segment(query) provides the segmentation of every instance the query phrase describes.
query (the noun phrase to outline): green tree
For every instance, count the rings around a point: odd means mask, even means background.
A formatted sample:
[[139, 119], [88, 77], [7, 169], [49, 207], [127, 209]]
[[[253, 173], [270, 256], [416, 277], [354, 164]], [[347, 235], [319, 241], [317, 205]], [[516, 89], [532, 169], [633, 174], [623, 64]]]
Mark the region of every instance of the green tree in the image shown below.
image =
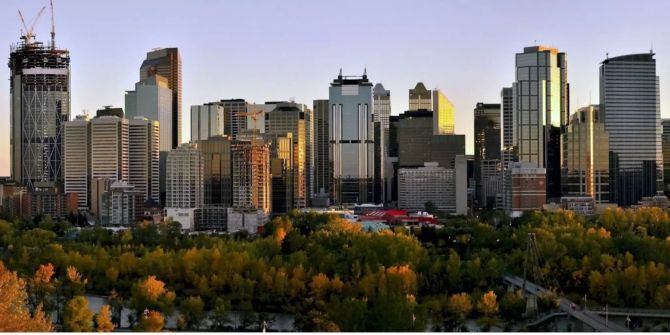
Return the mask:
[[88, 300], [82, 296], [76, 296], [70, 300], [65, 307], [63, 319], [63, 323], [65, 330], [72, 332], [92, 332], [92, 321], [93, 315], [88, 306]]
[[179, 311], [181, 315], [185, 321], [185, 327], [189, 329], [198, 329], [202, 320], [204, 316], [204, 304], [199, 296], [194, 297], [188, 297], [182, 301], [179, 307]]

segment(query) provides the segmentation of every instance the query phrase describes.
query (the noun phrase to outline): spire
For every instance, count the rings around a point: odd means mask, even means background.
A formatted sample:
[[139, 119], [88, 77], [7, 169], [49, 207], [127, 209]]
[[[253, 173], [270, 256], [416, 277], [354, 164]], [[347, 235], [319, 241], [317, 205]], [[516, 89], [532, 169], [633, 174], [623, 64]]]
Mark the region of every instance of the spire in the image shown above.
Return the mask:
[[339, 78], [343, 77], [342, 76], [342, 68], [340, 67], [338, 77]]
[[367, 69], [368, 68], [364, 67], [364, 71], [363, 76], [366, 77], [367, 77]]

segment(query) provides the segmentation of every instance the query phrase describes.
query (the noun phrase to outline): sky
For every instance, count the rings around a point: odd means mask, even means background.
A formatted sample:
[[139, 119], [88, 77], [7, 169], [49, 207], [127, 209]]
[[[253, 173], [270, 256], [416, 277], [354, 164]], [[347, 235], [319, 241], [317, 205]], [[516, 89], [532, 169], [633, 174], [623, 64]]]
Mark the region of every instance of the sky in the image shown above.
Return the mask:
[[[468, 154], [473, 152], [473, 110], [477, 102], [499, 103], [501, 89], [514, 81], [514, 56], [525, 47], [539, 44], [555, 47], [567, 53], [571, 111], [599, 100], [598, 81], [599, 64], [606, 56], [655, 51], [660, 82], [662, 117], [670, 117], [666, 103], [670, 97], [665, 78], [670, 78], [670, 24], [667, 19], [670, 1], [605, 1], [595, 0], [513, 1], [481, 0], [445, 1], [348, 0], [328, 1], [298, 0], [181, 1], [173, 0], [120, 0], [108, 1], [54, 0], [57, 44], [71, 51], [71, 119], [85, 110], [92, 114], [103, 105], [124, 106], [124, 95], [139, 79], [139, 68], [148, 50], [158, 47], [178, 47], [182, 57], [183, 87], [183, 140], [189, 140], [189, 105], [231, 98], [243, 98], [253, 102], [292, 99], [310, 105], [314, 99], [327, 99], [329, 84], [342, 67], [344, 75], [361, 75], [365, 67], [371, 81], [391, 90], [392, 114], [399, 114], [408, 108], [408, 90], [421, 80], [429, 89], [440, 88], [456, 107], [456, 133], [465, 134]], [[0, 45], [5, 45], [8, 58], [10, 45], [19, 41], [21, 23], [15, 10], [21, 10], [30, 23], [42, 6], [48, 5], [48, 0], [3, 0], [3, 9], [0, 13]], [[9, 68], [0, 66], [0, 97], [0, 166], [0, 175], [9, 175]], [[35, 26], [36, 38], [45, 42], [49, 39], [50, 21], [48, 7]]]

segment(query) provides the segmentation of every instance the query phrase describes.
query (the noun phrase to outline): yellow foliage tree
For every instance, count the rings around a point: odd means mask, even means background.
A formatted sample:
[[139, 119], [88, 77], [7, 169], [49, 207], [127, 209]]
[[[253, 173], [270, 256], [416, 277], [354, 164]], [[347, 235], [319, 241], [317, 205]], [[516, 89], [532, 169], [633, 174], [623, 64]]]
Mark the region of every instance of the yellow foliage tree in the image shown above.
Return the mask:
[[31, 315], [26, 305], [27, 295], [25, 288], [25, 283], [16, 273], [5, 268], [4, 264], [0, 261], [0, 332], [48, 332], [53, 331], [53, 325], [49, 322], [39, 306], [34, 315]]
[[97, 327], [97, 332], [109, 332], [113, 331], [115, 327], [111, 320], [111, 313], [110, 306], [105, 304], [105, 305], [101, 306], [99, 313], [96, 315], [95, 320]]
[[65, 308], [63, 316], [63, 325], [67, 331], [76, 332], [90, 332], [92, 329], [92, 321], [93, 315], [88, 306], [88, 300], [82, 296], [76, 296], [68, 302]]
[[497, 297], [494, 291], [489, 291], [483, 295], [479, 305], [479, 310], [486, 316], [490, 317], [495, 316], [498, 312], [498, 308]]
[[464, 320], [471, 312], [473, 307], [471, 298], [467, 293], [463, 292], [458, 294], [454, 294], [450, 296], [447, 302], [447, 310], [451, 313], [455, 315], [458, 320]]
[[159, 312], [151, 310], [146, 313], [142, 318], [140, 324], [140, 330], [146, 332], [159, 332], [163, 330], [164, 324], [164, 319], [163, 315]]

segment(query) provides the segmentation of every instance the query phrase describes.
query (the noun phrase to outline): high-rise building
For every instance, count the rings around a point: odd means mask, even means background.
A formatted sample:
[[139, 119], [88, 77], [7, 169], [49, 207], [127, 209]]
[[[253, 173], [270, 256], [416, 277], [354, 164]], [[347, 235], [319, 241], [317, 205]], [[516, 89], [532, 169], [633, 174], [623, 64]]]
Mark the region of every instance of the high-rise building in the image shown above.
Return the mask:
[[128, 182], [134, 187], [134, 191], [142, 195], [144, 201], [151, 200], [154, 204], [158, 204], [160, 200], [160, 179], [159, 175], [160, 147], [159, 141], [160, 131], [160, 123], [143, 117], [135, 117], [129, 121], [128, 151], [129, 161], [129, 177]]
[[204, 204], [209, 205], [219, 205], [224, 207], [228, 207], [232, 206], [232, 180], [231, 149], [232, 141], [229, 136], [213, 136], [206, 139], [196, 141], [197, 147], [200, 151], [204, 160], [204, 168], [203, 172], [204, 184]]
[[433, 116], [433, 135], [441, 135], [454, 134], [455, 130], [455, 109], [453, 103], [449, 100], [446, 97], [441, 91], [436, 89], [432, 91], [433, 104], [432, 109], [434, 113]]
[[662, 150], [663, 160], [664, 182], [664, 186], [663, 190], [668, 194], [670, 194], [670, 132], [670, 119], [662, 119]]
[[500, 106], [501, 108], [500, 112], [501, 116], [501, 159], [503, 163], [503, 168], [506, 168], [509, 164], [511, 162], [517, 161], [517, 156], [515, 144], [515, 130], [514, 97], [515, 99], [514, 92], [512, 87], [506, 87], [501, 90], [501, 102]]
[[610, 184], [613, 196], [610, 200], [622, 206], [636, 204], [642, 197], [655, 195], [657, 190], [662, 190], [663, 172], [663, 158], [662, 154], [659, 85], [659, 79], [656, 73], [656, 61], [652, 52], [626, 55], [605, 59], [600, 65], [600, 100], [601, 116], [609, 138], [610, 152], [610, 169], [611, 175]]
[[101, 195], [101, 206], [100, 222], [102, 226], [127, 227], [133, 226], [137, 220], [143, 213], [143, 206], [145, 194], [141, 191], [137, 191], [135, 187], [127, 182], [123, 181], [115, 181], [110, 185], [108, 190]]
[[[126, 114], [129, 119], [136, 117], [144, 117], [153, 121], [159, 121], [160, 125], [159, 180], [160, 182], [159, 187], [160, 199], [163, 203], [165, 195], [165, 181], [166, 159], [169, 152], [175, 147], [175, 136], [174, 131], [176, 126], [174, 120], [175, 114], [173, 110], [175, 94], [170, 88], [170, 79], [160, 74], [153, 74], [145, 77], [139, 82], [135, 84], [135, 91], [127, 91], [125, 96]], [[178, 126], [181, 127], [181, 120]]]
[[218, 103], [207, 103], [203, 105], [197, 105], [191, 106], [191, 141], [205, 140], [212, 136], [220, 136], [225, 134], [224, 113], [224, 107]]
[[307, 187], [308, 174], [308, 170], [306, 132], [306, 113], [299, 108], [295, 103], [280, 103], [273, 110], [266, 114], [265, 127], [265, 134], [273, 136], [286, 136], [292, 133], [293, 147], [293, 162], [292, 166], [293, 170], [293, 178], [292, 193], [294, 198], [292, 208], [303, 208], [307, 206], [309, 195]]
[[422, 82], [418, 82], [414, 88], [409, 90], [409, 110], [414, 111], [423, 109], [428, 110], [433, 110], [432, 92], [426, 88]]
[[563, 162], [563, 194], [567, 196], [591, 196], [596, 203], [608, 203], [610, 193], [609, 184], [609, 142], [608, 135], [605, 131], [605, 126], [600, 117], [599, 105], [591, 105], [579, 109], [573, 116], [562, 137], [563, 149], [566, 158]]
[[271, 188], [272, 194], [271, 198], [272, 204], [272, 210], [274, 215], [282, 215], [288, 213], [294, 206], [295, 196], [294, 198], [295, 184], [293, 179], [295, 176], [294, 162], [296, 150], [294, 148], [295, 142], [293, 138], [293, 133], [290, 132], [283, 135], [266, 135], [269, 141], [270, 147], [270, 158]]
[[224, 108], [224, 118], [225, 134], [230, 136], [234, 139], [238, 139], [238, 133], [247, 128], [249, 115], [248, 112], [249, 103], [243, 99], [229, 99], [220, 101]]
[[172, 114], [171, 123], [168, 123], [161, 119], [154, 118], [148, 115], [136, 115], [130, 114], [130, 117], [139, 116], [144, 116], [150, 119], [159, 121], [162, 128], [170, 128], [170, 132], [172, 140], [172, 145], [170, 149], [175, 148], [182, 143], [182, 70], [181, 57], [177, 48], [160, 48], [147, 52], [146, 58], [143, 62], [140, 68], [140, 83], [155, 75], [159, 75], [167, 79], [168, 88], [172, 91], [172, 105], [171, 110]]
[[409, 168], [400, 168], [398, 171], [398, 207], [402, 209], [414, 211], [421, 211], [426, 209], [426, 204], [431, 203], [437, 210], [454, 213], [456, 208], [455, 170], [439, 166], [439, 164], [434, 162], [425, 162], [423, 167]]
[[[266, 126], [265, 127], [266, 114], [275, 109], [278, 103], [284, 103], [284, 101], [280, 102], [274, 102], [266, 102], [262, 104], [258, 103], [248, 103], [246, 106], [247, 113], [246, 118], [246, 129], [255, 129], [261, 134], [265, 132]], [[254, 117], [256, 119], [254, 122]]]
[[166, 186], [166, 207], [180, 209], [190, 209], [202, 207], [204, 195], [203, 182], [203, 177], [204, 161], [201, 152], [197, 149], [195, 144], [185, 143], [171, 151], [167, 157]]
[[518, 151], [518, 160], [533, 164], [537, 167], [546, 169], [546, 195], [549, 199], [561, 197], [561, 168], [560, 135], [563, 127], [567, 124], [569, 105], [569, 98], [567, 78], [567, 58], [565, 53], [560, 52], [556, 49], [542, 46], [524, 47], [524, 53], [516, 53], [516, 80], [513, 85], [514, 99], [515, 145]]
[[482, 188], [484, 183], [482, 168], [482, 161], [486, 160], [488, 165], [491, 165], [493, 160], [501, 161], [501, 126], [501, 108], [500, 104], [477, 103], [474, 112], [474, 145], [475, 153], [474, 157], [475, 163], [475, 169], [474, 173], [475, 179], [475, 192], [480, 206], [485, 208], [487, 201]]
[[11, 46], [9, 63], [10, 73], [10, 173], [13, 180], [32, 189], [36, 187], [53, 187], [61, 183], [63, 179], [62, 144], [62, 124], [70, 119], [70, 58], [69, 51], [57, 48], [52, 39], [52, 45], [46, 47], [40, 42], [34, 41], [34, 36], [26, 32], [19, 44]]
[[269, 146], [266, 144], [259, 144], [254, 141], [236, 141], [232, 147], [233, 181], [233, 209], [245, 211], [254, 211], [259, 210], [266, 214], [271, 213], [271, 181], [269, 161]]
[[128, 120], [117, 116], [108, 116], [97, 116], [90, 121], [91, 143], [91, 178], [108, 179], [114, 181], [122, 180], [129, 181], [129, 161]]
[[91, 159], [90, 142], [90, 123], [87, 115], [79, 115], [74, 120], [63, 123], [62, 141], [63, 145], [64, 193], [76, 193], [78, 197], [78, 205], [79, 209], [84, 209], [89, 208], [89, 184]]
[[313, 100], [314, 129], [314, 173], [314, 189], [313, 194], [320, 199], [326, 198], [329, 193], [332, 180], [332, 174], [329, 156], [330, 148], [329, 137], [330, 139], [329, 131], [330, 109], [328, 100]]
[[335, 203], [366, 203], [373, 200], [374, 148], [372, 83], [368, 79], [366, 72], [361, 76], [343, 76], [341, 72], [331, 84], [329, 89], [330, 119], [329, 127], [330, 141], [330, 161], [332, 162], [333, 182], [332, 194]]
[[541, 210], [546, 202], [546, 169], [536, 167], [536, 164], [525, 162], [512, 162], [504, 171], [504, 204], [505, 210], [512, 213], [535, 210]]
[[386, 90], [381, 83], [377, 83], [373, 88], [373, 93], [374, 113], [373, 118], [375, 122], [380, 122], [382, 126], [383, 134], [383, 139], [385, 144], [383, 150], [384, 156], [388, 156], [388, 146], [387, 148], [388, 141], [389, 119], [391, 112], [391, 101], [390, 97], [391, 93], [390, 90]]

